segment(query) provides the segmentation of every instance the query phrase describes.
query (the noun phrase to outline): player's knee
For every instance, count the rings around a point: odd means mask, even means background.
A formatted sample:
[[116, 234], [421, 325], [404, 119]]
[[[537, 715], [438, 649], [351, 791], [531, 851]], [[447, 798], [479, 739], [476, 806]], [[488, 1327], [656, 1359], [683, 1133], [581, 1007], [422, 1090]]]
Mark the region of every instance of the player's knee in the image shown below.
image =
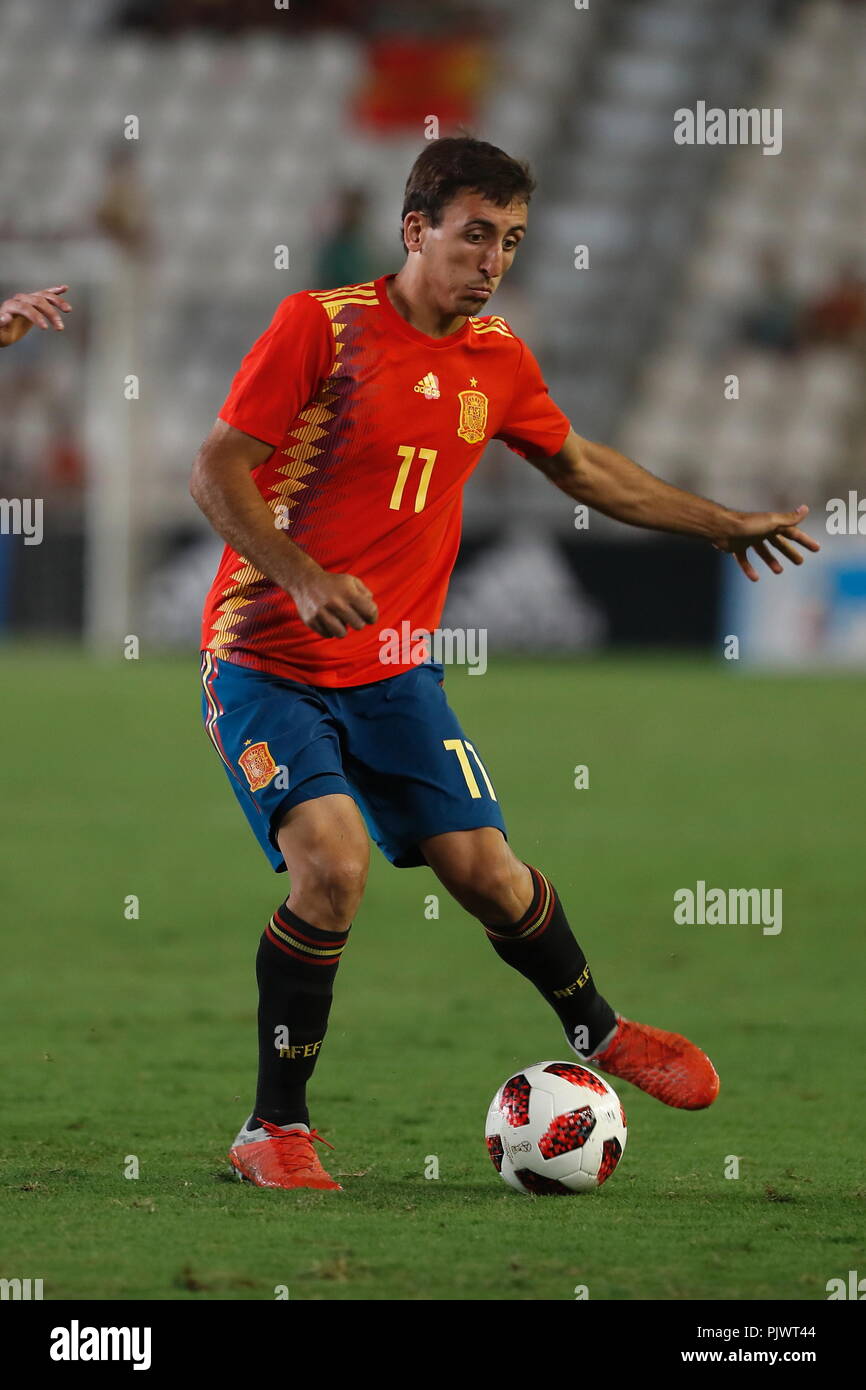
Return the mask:
[[470, 880], [461, 884], [459, 897], [467, 911], [483, 922], [507, 921], [515, 920], [519, 913], [514, 909], [515, 898], [512, 872], [509, 866], [497, 865], [480, 866]]
[[324, 891], [336, 917], [346, 919], [348, 923], [360, 904], [365, 887], [368, 869], [368, 854], [352, 855], [331, 864], [320, 878], [320, 888]]
[[342, 932], [349, 926], [363, 896], [369, 864], [369, 841], [357, 808], [347, 797], [336, 795], [302, 803], [287, 814], [279, 828], [277, 837], [292, 884], [289, 906], [303, 919], [325, 931]]
[[324, 931], [344, 932], [351, 922], [361, 902], [366, 882], [369, 858], [368, 851], [348, 853], [336, 846], [333, 855], [315, 864], [309, 864], [293, 881], [293, 889], [289, 901], [291, 907], [301, 916]]
[[516, 876], [520, 864], [497, 831], [495, 840], [484, 836], [476, 842], [454, 845], [455, 852], [436, 869], [449, 891], [465, 909], [482, 921], [514, 921], [520, 916]]

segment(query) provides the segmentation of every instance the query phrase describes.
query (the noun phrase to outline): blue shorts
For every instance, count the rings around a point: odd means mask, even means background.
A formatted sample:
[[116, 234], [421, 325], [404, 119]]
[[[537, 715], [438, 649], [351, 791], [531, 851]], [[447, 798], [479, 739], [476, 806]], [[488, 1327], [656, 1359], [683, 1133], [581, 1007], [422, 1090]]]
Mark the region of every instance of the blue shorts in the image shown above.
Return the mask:
[[337, 689], [309, 686], [224, 660], [204, 650], [201, 662], [203, 719], [208, 734], [223, 763], [233, 789], [274, 871], [286, 870], [275, 833], [288, 810], [302, 802], [333, 793], [349, 794], [357, 803], [371, 836], [388, 860], [399, 868], [426, 864], [418, 841], [446, 832], [492, 826], [506, 834], [503, 816], [490, 778], [474, 745], [467, 740], [444, 694], [444, 666], [429, 662], [393, 677], [363, 685]]

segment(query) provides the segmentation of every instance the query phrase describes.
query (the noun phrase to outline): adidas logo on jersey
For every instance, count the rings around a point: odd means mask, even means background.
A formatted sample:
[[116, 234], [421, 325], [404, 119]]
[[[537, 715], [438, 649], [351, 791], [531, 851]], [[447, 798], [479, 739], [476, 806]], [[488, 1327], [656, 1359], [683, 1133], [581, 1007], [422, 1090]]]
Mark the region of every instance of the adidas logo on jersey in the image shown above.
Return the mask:
[[423, 394], [426, 400], [439, 399], [441, 394], [439, 388], [438, 378], [432, 373], [427, 373], [413, 388], [415, 392]]

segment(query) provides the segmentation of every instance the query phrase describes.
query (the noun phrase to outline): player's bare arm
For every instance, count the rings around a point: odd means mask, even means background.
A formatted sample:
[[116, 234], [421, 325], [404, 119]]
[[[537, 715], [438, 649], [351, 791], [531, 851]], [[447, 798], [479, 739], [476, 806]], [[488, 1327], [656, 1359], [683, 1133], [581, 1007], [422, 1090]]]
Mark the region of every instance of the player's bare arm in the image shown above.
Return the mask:
[[379, 616], [372, 594], [355, 575], [329, 573], [275, 525], [274, 515], [263, 499], [252, 478], [252, 472], [271, 456], [274, 447], [218, 420], [196, 456], [190, 483], [190, 494], [220, 536], [265, 575], [291, 595], [303, 622], [322, 637], [344, 637], [349, 628], [360, 630]]
[[640, 527], [703, 537], [719, 549], [734, 555], [744, 574], [754, 582], [760, 577], [747, 557], [750, 546], [773, 573], [782, 573], [784, 567], [768, 548], [768, 544], [796, 566], [804, 561], [796, 545], [816, 553], [821, 546], [797, 525], [810, 510], [803, 504], [790, 513], [750, 513], [735, 511], [664, 482], [616, 450], [580, 436], [572, 429], [559, 452], [551, 457], [533, 457], [529, 460], [568, 496], [622, 522]]
[[32, 326], [63, 332], [64, 326], [61, 313], [71, 313], [71, 305], [61, 297], [68, 289], [68, 285], [61, 285], [36, 292], [20, 292], [0, 303], [0, 347], [12, 345], [25, 335]]

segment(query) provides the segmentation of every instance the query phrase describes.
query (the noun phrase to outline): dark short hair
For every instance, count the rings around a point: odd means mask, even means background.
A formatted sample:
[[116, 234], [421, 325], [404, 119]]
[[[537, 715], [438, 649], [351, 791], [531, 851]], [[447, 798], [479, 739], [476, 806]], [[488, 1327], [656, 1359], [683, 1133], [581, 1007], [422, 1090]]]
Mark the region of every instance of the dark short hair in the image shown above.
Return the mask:
[[477, 192], [499, 207], [507, 207], [513, 201], [529, 202], [536, 184], [527, 162], [516, 160], [494, 145], [470, 136], [453, 136], [431, 141], [415, 160], [405, 186], [400, 235], [404, 247], [403, 222], [408, 212], [417, 211], [426, 215], [434, 227], [441, 224], [444, 207], [463, 189]]

